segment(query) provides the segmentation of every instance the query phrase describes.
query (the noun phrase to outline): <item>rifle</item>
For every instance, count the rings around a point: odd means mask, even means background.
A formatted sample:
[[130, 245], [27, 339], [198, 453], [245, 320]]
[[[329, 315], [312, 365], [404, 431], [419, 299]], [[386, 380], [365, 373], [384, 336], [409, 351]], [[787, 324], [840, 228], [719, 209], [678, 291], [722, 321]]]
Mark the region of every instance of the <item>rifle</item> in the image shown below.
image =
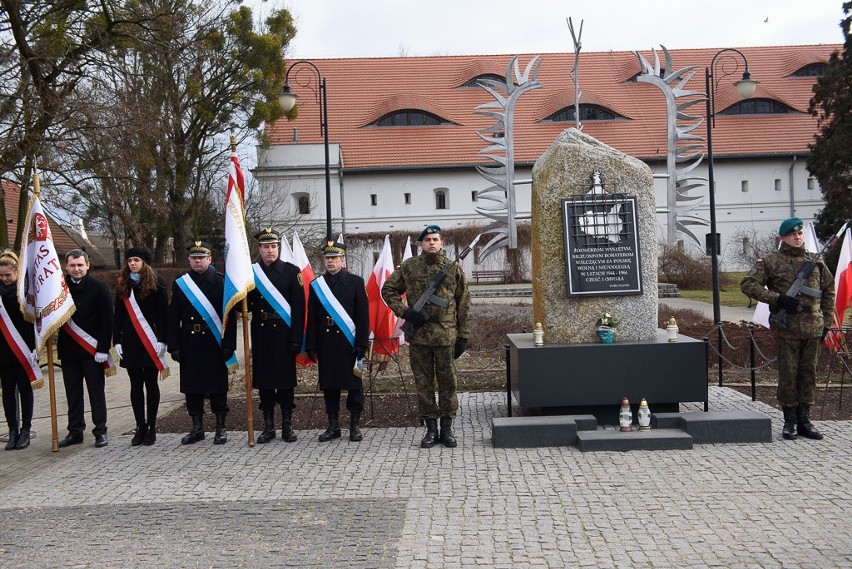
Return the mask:
[[[429, 303], [445, 308], [450, 305], [448, 301], [435, 295], [435, 292], [449, 272], [457, 263], [465, 258], [475, 246], [482, 235], [480, 232], [457, 256], [455, 260], [447, 264], [433, 277], [428, 286], [414, 304], [411, 309], [423, 315], [428, 320], [429, 314], [424, 311], [426, 304]], [[407, 319], [400, 329], [407, 334], [412, 333], [418, 327], [412, 322]]]
[[[801, 292], [809, 296], [817, 298], [821, 297], [821, 291], [817, 291], [809, 287], [805, 286], [805, 282], [810, 275], [817, 264], [824, 256], [840, 239], [850, 222], [846, 221], [841, 228], [813, 259], [806, 262], [802, 267], [798, 274], [796, 279], [785, 294], [794, 298]], [[769, 317], [770, 325], [776, 325], [785, 330], [789, 327], [788, 319], [789, 313], [783, 308]], [[804, 307], [800, 304], [798, 305], [797, 312], [803, 311]]]

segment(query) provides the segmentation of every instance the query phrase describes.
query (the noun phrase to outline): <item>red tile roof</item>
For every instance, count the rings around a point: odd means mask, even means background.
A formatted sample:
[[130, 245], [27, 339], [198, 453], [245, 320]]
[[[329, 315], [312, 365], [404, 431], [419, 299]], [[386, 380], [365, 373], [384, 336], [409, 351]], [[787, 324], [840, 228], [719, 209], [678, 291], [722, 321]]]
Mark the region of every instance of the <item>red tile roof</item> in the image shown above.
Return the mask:
[[[505, 76], [511, 55], [322, 59], [312, 60], [327, 81], [330, 143], [341, 143], [345, 170], [471, 165], [486, 162], [478, 153], [487, 145], [474, 132], [491, 124], [491, 120], [473, 113], [476, 106], [494, 99], [482, 89], [458, 87], [479, 75], [490, 73]], [[792, 72], [809, 63], [827, 62], [831, 53], [843, 47], [839, 44], [739, 48], [747, 57], [752, 77], [760, 82], [753, 97], [775, 99], [798, 111], [785, 115], [717, 116], [713, 135], [715, 156], [789, 155], [805, 153], [816, 131], [816, 119], [807, 113], [814, 77], [788, 77]], [[581, 102], [599, 105], [623, 115], [627, 120], [583, 122], [584, 132], [628, 154], [644, 159], [666, 156], [666, 111], [662, 93], [652, 85], [627, 81], [640, 71], [638, 59], [631, 51], [581, 53], [579, 65]], [[521, 96], [515, 112], [515, 150], [517, 163], [533, 163], [562, 131], [575, 123], [543, 123], [539, 121], [573, 102], [573, 84], [567, 75], [574, 62], [574, 53], [544, 53], [538, 80], [545, 86]], [[293, 91], [301, 94], [298, 117], [295, 121], [280, 120], [268, 126], [267, 133], [272, 143], [289, 144], [293, 139], [293, 128], [298, 128], [300, 143], [321, 143], [319, 108], [307, 87], [300, 87], [295, 78], [305, 81], [313, 72], [302, 65], [292, 71], [290, 81]], [[391, 111], [417, 107], [457, 124], [409, 127], [376, 127], [366, 126]], [[719, 49], [685, 49], [671, 51], [675, 70], [694, 65], [697, 72], [687, 85], [693, 90], [705, 91], [704, 70]], [[732, 83], [741, 78], [742, 69], [720, 81], [716, 97], [717, 113], [740, 99]], [[534, 57], [534, 53], [519, 56], [521, 70]], [[693, 114], [704, 115], [704, 104], [691, 106]], [[716, 77], [722, 75], [722, 56], [716, 62]], [[653, 63], [651, 50], [640, 52]], [[704, 137], [704, 125], [695, 131]]]
[[[0, 180], [2, 187], [8, 225], [8, 233], [10, 242], [14, 241], [16, 232], [18, 227], [18, 206], [20, 191], [19, 185], [6, 180]], [[78, 247], [77, 243], [71, 238], [65, 230], [61, 227], [48, 215], [48, 222], [56, 249], [58, 254], [62, 255], [69, 250], [74, 249]]]

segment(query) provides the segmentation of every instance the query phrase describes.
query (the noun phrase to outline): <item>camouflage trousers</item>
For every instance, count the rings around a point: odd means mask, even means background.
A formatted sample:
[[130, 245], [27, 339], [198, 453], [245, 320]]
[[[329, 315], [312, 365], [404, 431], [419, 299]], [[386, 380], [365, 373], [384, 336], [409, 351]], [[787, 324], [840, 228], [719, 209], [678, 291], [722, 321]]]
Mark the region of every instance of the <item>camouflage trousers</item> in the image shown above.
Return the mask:
[[811, 405], [815, 399], [816, 383], [816, 367], [821, 343], [819, 337], [803, 339], [779, 337], [775, 334], [775, 340], [778, 362], [778, 378], [777, 399], [782, 406], [795, 406], [799, 404]]
[[[444, 416], [455, 417], [458, 407], [456, 369], [453, 357], [454, 345], [438, 346], [410, 345], [409, 350], [411, 367], [414, 377], [417, 391], [418, 407], [418, 416], [426, 418], [438, 418]], [[438, 393], [438, 403], [436, 404], [435, 397], [436, 381]]]

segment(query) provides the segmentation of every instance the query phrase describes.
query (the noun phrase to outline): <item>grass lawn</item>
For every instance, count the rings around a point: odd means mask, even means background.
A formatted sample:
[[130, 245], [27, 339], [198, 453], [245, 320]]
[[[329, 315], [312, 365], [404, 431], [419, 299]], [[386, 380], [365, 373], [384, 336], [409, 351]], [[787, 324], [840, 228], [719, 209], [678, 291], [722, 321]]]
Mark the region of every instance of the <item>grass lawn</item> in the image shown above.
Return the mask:
[[[746, 274], [745, 272], [729, 272], [720, 274], [721, 287], [720, 294], [720, 301], [721, 305], [733, 307], [745, 307], [749, 306], [749, 298], [741, 292], [739, 284], [742, 279]], [[712, 289], [708, 289], [704, 290], [681, 290], [681, 297], [689, 299], [712, 303], [713, 297]]]

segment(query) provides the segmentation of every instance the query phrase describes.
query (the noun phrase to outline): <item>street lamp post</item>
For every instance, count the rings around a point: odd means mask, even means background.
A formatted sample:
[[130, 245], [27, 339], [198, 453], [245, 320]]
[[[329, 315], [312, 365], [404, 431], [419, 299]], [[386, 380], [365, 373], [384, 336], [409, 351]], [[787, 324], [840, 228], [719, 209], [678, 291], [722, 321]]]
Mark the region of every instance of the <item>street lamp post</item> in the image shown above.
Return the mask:
[[[720, 387], [722, 382], [722, 348], [721, 344], [722, 334], [720, 325], [721, 319], [720, 310], [720, 293], [718, 249], [715, 197], [714, 164], [712, 144], [712, 130], [715, 125], [715, 93], [720, 80], [734, 73], [739, 69], [740, 63], [738, 58], [733, 54], [738, 54], [742, 59], [744, 70], [741, 80], [734, 82], [742, 98], [749, 98], [755, 91], [758, 81], [751, 79], [747, 59], [741, 51], [733, 48], [725, 48], [715, 54], [709, 66], [705, 68], [706, 98], [706, 116], [710, 223], [711, 266], [714, 322], [718, 329], [719, 343], [719, 357], [718, 366]], [[726, 58], [720, 61], [733, 62], [733, 68], [726, 69], [725, 65], [721, 65], [721, 74], [717, 78], [716, 67], [717, 61], [724, 53]]]
[[311, 61], [301, 60], [290, 65], [287, 70], [283, 90], [279, 97], [279, 102], [286, 113], [294, 107], [298, 95], [291, 92], [289, 77], [292, 70], [301, 65], [309, 66], [315, 72], [317, 81], [319, 85], [319, 92], [315, 91], [317, 101], [320, 105], [320, 124], [324, 139], [325, 175], [326, 225], [326, 241], [332, 241], [331, 218], [331, 188], [328, 127], [328, 112], [326, 80], [322, 76], [318, 68]]

